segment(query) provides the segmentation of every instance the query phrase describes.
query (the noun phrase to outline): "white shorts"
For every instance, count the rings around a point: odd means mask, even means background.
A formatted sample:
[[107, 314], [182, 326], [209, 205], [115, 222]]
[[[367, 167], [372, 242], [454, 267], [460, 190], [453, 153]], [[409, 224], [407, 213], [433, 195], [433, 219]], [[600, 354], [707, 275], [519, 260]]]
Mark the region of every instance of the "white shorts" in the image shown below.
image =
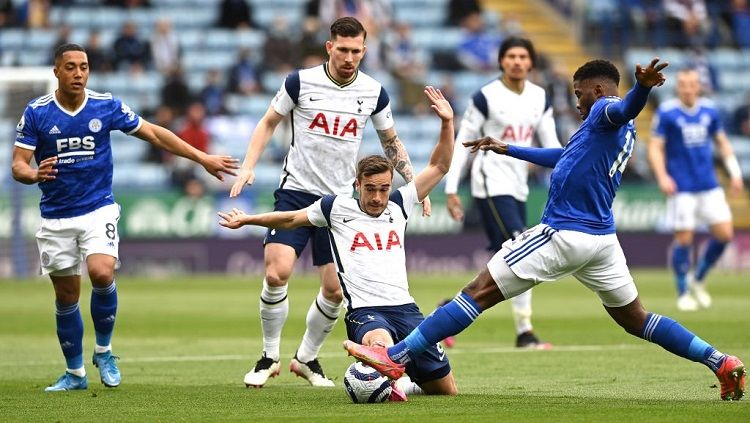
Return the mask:
[[684, 192], [675, 194], [667, 199], [667, 224], [669, 228], [675, 231], [690, 230], [694, 230], [699, 223], [710, 225], [727, 222], [731, 222], [732, 218], [731, 212], [722, 188], [718, 187], [707, 191], [695, 192]]
[[615, 234], [601, 235], [592, 235], [576, 231], [565, 230], [557, 231], [546, 225], [540, 224], [525, 232], [515, 239], [506, 241], [488, 263], [487, 268], [506, 299], [511, 298], [542, 282], [554, 281], [571, 274], [588, 288], [598, 294], [603, 304], [609, 307], [619, 307], [629, 304], [638, 296], [637, 289], [627, 266], [625, 257]]
[[99, 208], [87, 214], [71, 218], [51, 219], [42, 218], [40, 228], [36, 235], [37, 243], [40, 255], [41, 273], [45, 275], [52, 272], [74, 268], [68, 274], [80, 274], [80, 263], [92, 254], [104, 254], [118, 258], [119, 235], [117, 229], [117, 225], [120, 215], [120, 206], [116, 203]]

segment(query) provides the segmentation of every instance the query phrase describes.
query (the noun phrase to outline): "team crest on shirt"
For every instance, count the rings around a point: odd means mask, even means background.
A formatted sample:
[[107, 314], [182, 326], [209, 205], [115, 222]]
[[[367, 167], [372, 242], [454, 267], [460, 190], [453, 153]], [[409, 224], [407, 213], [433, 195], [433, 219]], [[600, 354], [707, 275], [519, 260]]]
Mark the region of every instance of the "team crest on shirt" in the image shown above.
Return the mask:
[[47, 252], [43, 252], [41, 256], [41, 259], [42, 265], [46, 266], [50, 264], [50, 257], [48, 253]]
[[94, 133], [98, 133], [102, 128], [102, 123], [100, 119], [94, 118], [89, 121], [88, 126], [89, 130], [93, 132]]

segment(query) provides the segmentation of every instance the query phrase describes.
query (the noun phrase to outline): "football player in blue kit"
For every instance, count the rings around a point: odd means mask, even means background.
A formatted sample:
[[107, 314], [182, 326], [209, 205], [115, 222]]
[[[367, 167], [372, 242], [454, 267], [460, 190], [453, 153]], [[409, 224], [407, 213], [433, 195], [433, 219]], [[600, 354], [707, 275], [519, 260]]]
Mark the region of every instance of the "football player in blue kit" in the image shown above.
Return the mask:
[[[715, 142], [730, 178], [731, 194], [738, 195], [742, 193], [743, 183], [740, 167], [729, 140], [722, 126], [718, 110], [711, 100], [700, 97], [701, 87], [698, 71], [684, 68], [677, 73], [676, 98], [662, 103], [654, 117], [652, 138], [649, 147], [649, 159], [660, 189], [667, 197], [667, 223], [674, 232], [674, 243], [671, 249], [671, 259], [678, 292], [677, 308], [681, 311], [691, 311], [711, 306], [711, 298], [705, 288], [705, 278], [708, 272], [718, 260], [733, 237], [732, 215], [723, 190], [719, 185], [713, 161], [713, 146]], [[691, 251], [696, 226], [700, 223], [707, 224], [712, 236], [698, 262], [693, 275], [689, 275]]]
[[[108, 387], [117, 387], [121, 381], [121, 375], [111, 350], [111, 341], [118, 304], [114, 272], [118, 259], [118, 231], [119, 209], [112, 192], [113, 160], [109, 132], [117, 130], [136, 136], [174, 154], [190, 159], [200, 164], [212, 175], [223, 181], [222, 173], [234, 175], [238, 165], [237, 160], [227, 156], [209, 155], [196, 149], [165, 128], [149, 123], [136, 114], [125, 104], [108, 93], [99, 93], [86, 89], [89, 73], [87, 53], [77, 44], [63, 44], [55, 50], [54, 74], [58, 80], [58, 90], [29, 102], [18, 124], [12, 161], [12, 173], [15, 180], [27, 184], [37, 184], [42, 192], [40, 206], [42, 219], [40, 228], [36, 235], [42, 273], [50, 275], [55, 292], [57, 336], [66, 362], [66, 372], [45, 391], [64, 391], [88, 388], [83, 356], [83, 322], [79, 309], [81, 261], [85, 262], [93, 288], [90, 307], [96, 336], [93, 364], [99, 368], [101, 382]], [[37, 169], [30, 165], [32, 157], [37, 162]]]
[[635, 141], [635, 132], [632, 120], [645, 107], [651, 87], [663, 85], [665, 79], [661, 71], [668, 65], [655, 58], [647, 67], [635, 66], [636, 84], [623, 99], [617, 98], [620, 73], [610, 62], [599, 60], [590, 61], [578, 69], [573, 76], [574, 90], [583, 122], [565, 148], [531, 148], [509, 145], [489, 137], [465, 142], [474, 151], [492, 151], [553, 168], [548, 199], [541, 223], [506, 243], [471, 282], [449, 303], [434, 312], [403, 340], [389, 348], [361, 345], [347, 340], [343, 346], [350, 354], [394, 379], [400, 377], [406, 365], [439, 340], [458, 333], [470, 325], [485, 310], [538, 284], [572, 275], [599, 296], [606, 311], [628, 333], [659, 345], [678, 356], [706, 365], [714, 372], [721, 385], [720, 396], [723, 400], [738, 400], [744, 395], [745, 367], [737, 357], [725, 355], [669, 317], [645, 311], [615, 233], [612, 203]]

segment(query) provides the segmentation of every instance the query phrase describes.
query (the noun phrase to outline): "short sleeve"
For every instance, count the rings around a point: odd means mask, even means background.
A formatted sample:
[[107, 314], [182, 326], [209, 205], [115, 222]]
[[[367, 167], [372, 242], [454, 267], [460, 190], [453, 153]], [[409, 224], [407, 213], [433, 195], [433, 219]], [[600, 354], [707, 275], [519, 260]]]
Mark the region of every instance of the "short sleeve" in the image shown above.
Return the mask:
[[476, 93], [470, 101], [461, 121], [457, 139], [461, 141], [472, 140], [482, 136], [482, 127], [486, 121], [488, 114], [488, 110], [486, 98], [480, 91]]
[[712, 108], [711, 119], [712, 117], [711, 123], [709, 127], [709, 132], [712, 137], [718, 133], [719, 133], [724, 131], [723, 124], [717, 110]]
[[591, 119], [591, 123], [595, 128], [602, 129], [610, 129], [617, 126], [621, 126], [614, 123], [608, 115], [608, 108], [612, 105], [622, 100], [618, 98], [612, 97], [605, 97], [593, 103], [588, 119]]
[[386, 130], [392, 128], [395, 123], [392, 114], [389, 97], [384, 87], [381, 86], [381, 90], [378, 98], [378, 102], [371, 116], [374, 128], [379, 131]]
[[420, 203], [418, 199], [418, 195], [414, 181], [411, 181], [391, 194], [390, 199], [400, 207], [405, 218], [408, 219], [416, 205]]
[[129, 106], [117, 98], [112, 98], [113, 106], [111, 121], [111, 130], [119, 130], [127, 134], [132, 134], [140, 129], [142, 122], [141, 117], [131, 110]]
[[666, 135], [666, 121], [667, 120], [663, 119], [661, 110], [658, 110], [654, 115], [652, 120], [651, 131], [653, 136], [664, 138]]
[[308, 219], [314, 226], [321, 227], [325, 227], [330, 226], [330, 216], [334, 201], [336, 197], [335, 195], [327, 195], [316, 201], [306, 209]]
[[300, 83], [299, 72], [295, 71], [288, 75], [273, 100], [271, 104], [275, 111], [281, 115], [284, 116], [288, 115], [297, 104], [299, 99]]
[[33, 110], [31, 107], [27, 106], [23, 114], [16, 127], [16, 131], [15, 146], [25, 149], [35, 151], [38, 141], [34, 127], [34, 119]]

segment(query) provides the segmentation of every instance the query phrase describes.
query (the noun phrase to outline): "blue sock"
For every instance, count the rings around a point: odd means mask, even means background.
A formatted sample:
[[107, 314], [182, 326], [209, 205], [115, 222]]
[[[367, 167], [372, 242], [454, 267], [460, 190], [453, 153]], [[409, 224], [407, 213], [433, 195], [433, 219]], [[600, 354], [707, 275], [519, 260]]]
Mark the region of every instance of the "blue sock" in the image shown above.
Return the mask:
[[94, 325], [96, 340], [96, 345], [104, 347], [110, 345], [115, 322], [115, 318], [117, 309], [117, 292], [114, 280], [109, 286], [100, 288], [94, 287], [92, 292], [90, 305], [92, 318]]
[[56, 314], [57, 334], [66, 363], [68, 369], [79, 369], [83, 367], [83, 350], [82, 346], [83, 330], [83, 323], [78, 303], [64, 306], [56, 302]]
[[678, 244], [674, 244], [672, 251], [672, 265], [677, 286], [678, 295], [684, 295], [687, 291], [687, 276], [690, 266], [690, 247]]
[[702, 363], [709, 367], [715, 373], [722, 364], [726, 356], [704, 341], [700, 338], [689, 331], [677, 322], [665, 316], [653, 313], [649, 313], [645, 324], [640, 335], [643, 339], [657, 344], [669, 351], [679, 356], [693, 361]]
[[423, 321], [402, 341], [388, 349], [388, 354], [395, 362], [406, 363], [418, 356], [428, 348], [449, 336], [457, 334], [470, 325], [479, 315], [482, 311], [477, 303], [468, 295], [460, 292], [452, 301], [437, 309]]
[[696, 279], [698, 282], [702, 282], [708, 272], [714, 265], [721, 256], [728, 244], [719, 241], [713, 238], [708, 241], [708, 245], [697, 267], [696, 274]]

